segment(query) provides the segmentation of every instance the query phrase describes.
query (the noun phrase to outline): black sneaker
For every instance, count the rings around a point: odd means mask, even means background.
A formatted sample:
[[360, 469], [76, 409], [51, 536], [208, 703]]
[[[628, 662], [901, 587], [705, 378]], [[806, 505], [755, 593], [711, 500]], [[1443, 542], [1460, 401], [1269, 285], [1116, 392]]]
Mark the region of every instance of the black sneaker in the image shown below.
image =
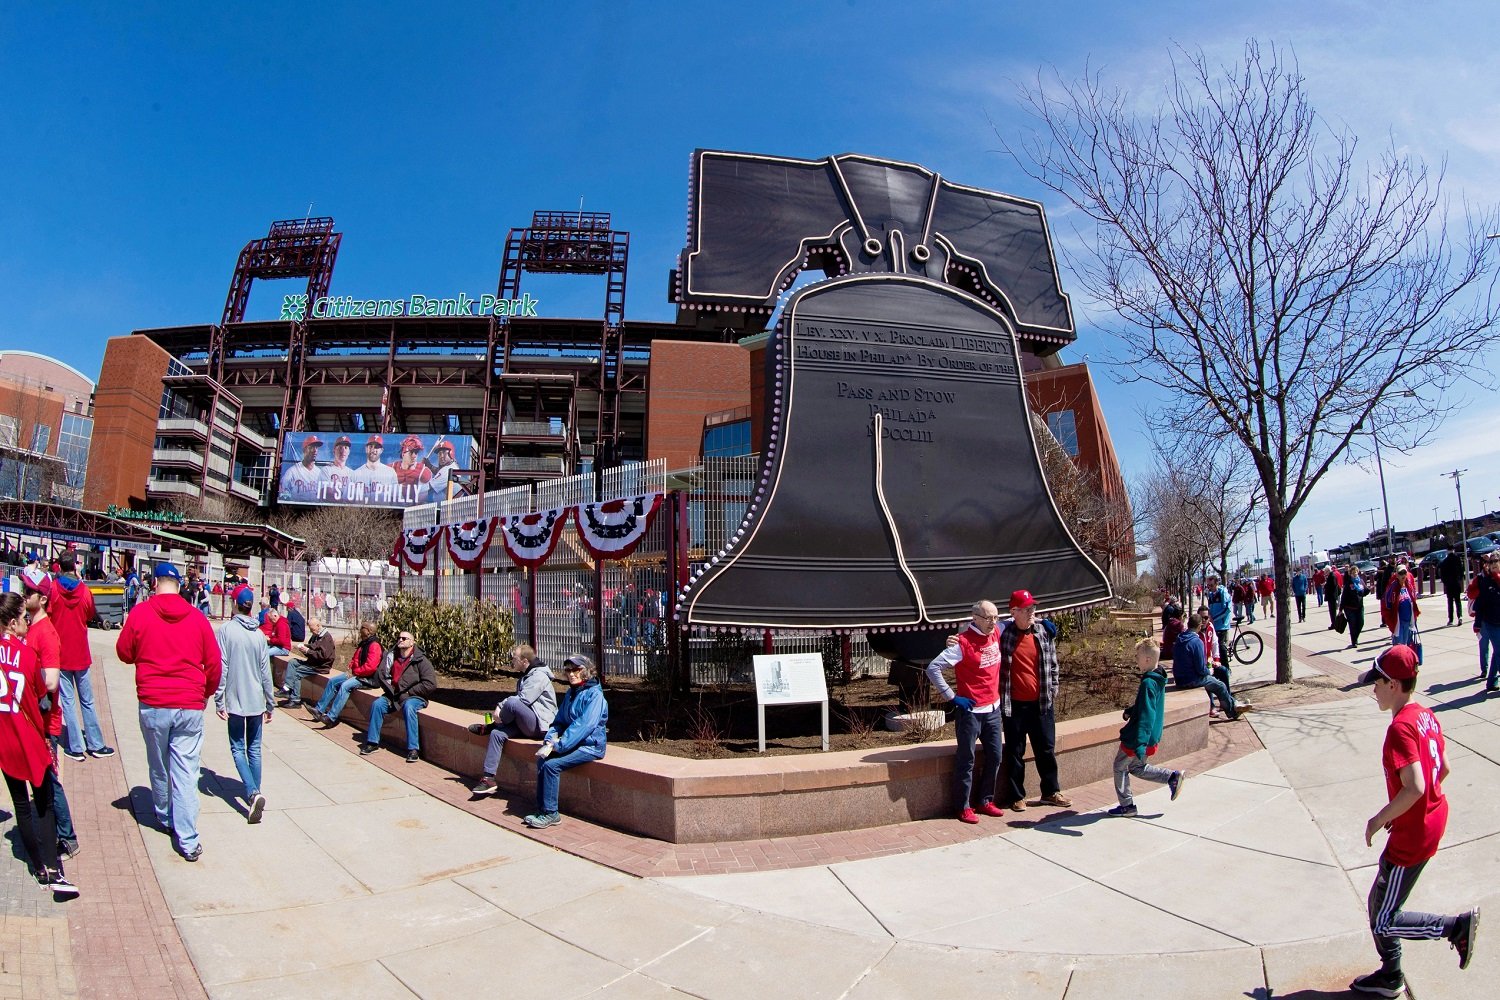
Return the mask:
[[379, 744], [367, 742], [361, 746], [359, 753], [362, 755], [369, 755], [375, 753], [379, 748]]
[[257, 824], [261, 822], [262, 816], [266, 805], [266, 801], [264, 796], [258, 793], [251, 798], [249, 805], [247, 820], [248, 824]]
[[486, 727], [484, 723], [477, 723], [468, 725], [467, 730], [470, 734], [478, 735], [482, 735], [486, 732]]
[[1177, 799], [1184, 784], [1187, 776], [1180, 770], [1174, 771], [1168, 782], [1168, 786], [1170, 790], [1170, 797], [1173, 802]]
[[1350, 983], [1350, 988], [1356, 992], [1391, 998], [1401, 997], [1407, 992], [1403, 974], [1399, 971], [1389, 972], [1378, 970], [1376, 972], [1359, 977]]
[[488, 795], [497, 791], [498, 786], [496, 780], [491, 776], [486, 775], [481, 777], [471, 788], [471, 792], [475, 795]]
[[81, 854], [81, 846], [75, 838], [74, 840], [58, 840], [57, 845], [57, 853], [60, 859], [65, 860], [70, 860]]
[[189, 862], [197, 862], [201, 857], [203, 853], [203, 846], [200, 844], [191, 851], [183, 854], [184, 859]]
[[61, 751], [63, 755], [72, 760], [80, 762], [85, 761], [87, 758], [86, 754], [82, 752], [76, 752], [66, 748]]
[[46, 886], [52, 890], [55, 899], [72, 899], [80, 895], [80, 889], [66, 878], [61, 870], [47, 873]]
[[1109, 815], [1113, 816], [1132, 817], [1138, 815], [1138, 807], [1133, 804], [1128, 805], [1119, 805], [1107, 811]]
[[418, 750], [409, 750], [405, 757], [405, 762], [409, 763], [418, 762], [420, 758]]
[[107, 746], [103, 746], [96, 750], [87, 750], [88, 756], [96, 758], [108, 758], [113, 756], [117, 753], [114, 748]]
[[1448, 938], [1451, 945], [1457, 950], [1459, 959], [1459, 968], [1464, 971], [1469, 966], [1479, 925], [1480, 909], [1476, 908], [1457, 917], [1454, 929]]

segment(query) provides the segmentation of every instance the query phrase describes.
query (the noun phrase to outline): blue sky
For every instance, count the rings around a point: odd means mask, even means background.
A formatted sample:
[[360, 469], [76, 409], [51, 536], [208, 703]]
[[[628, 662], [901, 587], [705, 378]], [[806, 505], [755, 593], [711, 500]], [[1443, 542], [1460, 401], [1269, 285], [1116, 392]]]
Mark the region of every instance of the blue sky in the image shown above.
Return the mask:
[[[106, 338], [142, 327], [217, 321], [237, 250], [276, 218], [331, 214], [345, 235], [332, 290], [365, 297], [493, 291], [505, 232], [542, 208], [607, 210], [633, 236], [628, 318], [670, 319], [665, 276], [683, 242], [688, 155], [697, 146], [808, 156], [853, 150], [923, 163], [956, 180], [1043, 199], [1060, 240], [1072, 238], [1068, 214], [1001, 155], [994, 129], [1019, 135], [1014, 83], [1049, 65], [1072, 77], [1088, 63], [1153, 107], [1173, 41], [1231, 59], [1249, 34], [1293, 46], [1321, 113], [1347, 123], [1372, 148], [1389, 138], [1447, 168], [1450, 192], [1487, 204], [1500, 200], [1500, 75], [1492, 70], [1500, 21], [1489, 4], [1265, 3], [846, 3], [251, 4], [7, 5], [0, 15], [1, 157], [0, 347], [41, 350], [95, 375]], [[1466, 508], [1500, 507], [1500, 440], [1488, 433], [1496, 407], [1478, 394], [1438, 442], [1387, 463], [1396, 526], [1427, 522], [1457, 506], [1438, 469], [1468, 466]], [[1367, 517], [1347, 513], [1379, 502], [1373, 474], [1342, 469], [1315, 497], [1296, 530], [1323, 545], [1368, 531]], [[1151, 400], [1094, 370], [1127, 477], [1142, 473], [1149, 458], [1136, 413]], [[550, 315], [594, 315], [603, 291], [591, 282], [527, 282]], [[1107, 354], [1110, 318], [1081, 312], [1074, 358]], [[287, 285], [262, 284], [251, 297], [251, 318], [272, 316]]]

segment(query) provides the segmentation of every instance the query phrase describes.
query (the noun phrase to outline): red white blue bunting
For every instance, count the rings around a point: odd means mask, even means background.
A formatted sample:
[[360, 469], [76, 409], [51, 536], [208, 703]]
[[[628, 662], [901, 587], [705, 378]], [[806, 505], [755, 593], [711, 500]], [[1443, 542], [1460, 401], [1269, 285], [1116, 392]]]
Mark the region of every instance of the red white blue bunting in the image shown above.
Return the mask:
[[420, 574], [426, 567], [430, 553], [440, 538], [445, 540], [447, 555], [454, 565], [464, 571], [478, 570], [497, 533], [514, 564], [535, 569], [551, 557], [569, 520], [574, 520], [585, 548], [597, 560], [621, 560], [633, 553], [647, 534], [664, 499], [664, 494], [656, 493], [523, 514], [507, 515], [452, 524], [410, 529], [399, 534], [390, 564], [403, 565]]
[[499, 518], [491, 518], [448, 525], [446, 533], [447, 553], [452, 562], [461, 569], [468, 571], [478, 569], [493, 540]]
[[500, 531], [504, 545], [511, 558], [516, 564], [533, 568], [540, 566], [549, 558], [557, 545], [572, 509], [570, 506], [544, 511], [498, 518]]
[[663, 500], [663, 494], [656, 493], [589, 504], [581, 504], [575, 507], [578, 530], [585, 547], [597, 560], [616, 560], [625, 558], [636, 549], [648, 531]]
[[419, 574], [426, 567], [429, 552], [433, 549], [445, 532], [445, 526], [440, 525], [407, 529], [398, 536], [396, 547], [389, 563], [399, 566], [404, 562], [406, 566]]

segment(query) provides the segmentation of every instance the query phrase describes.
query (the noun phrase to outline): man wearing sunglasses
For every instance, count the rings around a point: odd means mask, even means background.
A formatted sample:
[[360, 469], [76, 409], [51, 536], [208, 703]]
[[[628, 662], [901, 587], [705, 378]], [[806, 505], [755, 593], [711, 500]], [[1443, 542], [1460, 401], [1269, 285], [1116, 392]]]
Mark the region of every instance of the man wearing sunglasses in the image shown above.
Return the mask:
[[395, 649], [387, 656], [375, 675], [385, 693], [371, 704], [366, 740], [360, 751], [362, 755], [372, 754], [379, 748], [383, 723], [386, 715], [392, 708], [400, 708], [406, 731], [406, 762], [418, 762], [420, 753], [418, 723], [418, 713], [427, 706], [429, 697], [437, 688], [435, 671], [429, 659], [417, 646], [414, 636], [410, 631], [402, 630], [398, 635]]
[[1381, 710], [1392, 714], [1381, 754], [1389, 800], [1366, 824], [1365, 837], [1368, 846], [1383, 829], [1389, 834], [1368, 899], [1369, 920], [1381, 968], [1354, 980], [1350, 987], [1357, 992], [1397, 998], [1406, 992], [1401, 963], [1403, 939], [1433, 940], [1446, 939], [1457, 951], [1461, 970], [1469, 967], [1479, 920], [1478, 908], [1455, 917], [1401, 910], [1428, 861], [1436, 854], [1447, 822], [1448, 805], [1441, 786], [1450, 773], [1443, 733], [1434, 713], [1412, 700], [1418, 669], [1415, 653], [1408, 645], [1396, 645], [1384, 651], [1361, 680], [1373, 684], [1373, 695]]

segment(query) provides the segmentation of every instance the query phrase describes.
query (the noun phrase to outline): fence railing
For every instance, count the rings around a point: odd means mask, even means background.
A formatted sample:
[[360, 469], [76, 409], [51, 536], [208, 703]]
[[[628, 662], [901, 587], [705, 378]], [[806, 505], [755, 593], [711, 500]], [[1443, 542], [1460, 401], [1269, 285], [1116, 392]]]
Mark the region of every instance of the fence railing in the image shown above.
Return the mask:
[[[679, 494], [670, 494], [649, 531], [629, 558], [595, 563], [570, 524], [547, 563], [533, 571], [515, 564], [499, 540], [490, 546], [477, 571], [466, 572], [453, 565], [441, 546], [430, 554], [423, 574], [401, 573], [396, 586], [445, 603], [477, 598], [490, 601], [511, 612], [518, 643], [533, 637], [540, 657], [555, 665], [576, 651], [594, 657], [608, 676], [645, 678], [654, 670], [672, 668], [668, 642], [671, 594], [693, 563], [710, 557], [727, 543], [742, 522], [760, 473], [759, 456], [707, 459], [700, 468], [673, 476], [691, 484]], [[887, 676], [888, 664], [872, 651], [863, 631], [831, 636], [805, 632], [717, 633], [695, 628], [684, 633], [680, 647], [691, 665], [686, 677], [695, 685], [750, 684], [750, 656], [769, 650], [782, 653], [821, 651], [833, 672], [842, 673], [846, 657], [851, 678]], [[620, 466], [595, 475], [563, 477], [436, 505], [408, 508], [402, 521], [407, 528], [548, 509], [667, 490], [665, 464], [658, 461]], [[671, 537], [679, 504], [687, 523], [688, 546], [681, 549]]]

